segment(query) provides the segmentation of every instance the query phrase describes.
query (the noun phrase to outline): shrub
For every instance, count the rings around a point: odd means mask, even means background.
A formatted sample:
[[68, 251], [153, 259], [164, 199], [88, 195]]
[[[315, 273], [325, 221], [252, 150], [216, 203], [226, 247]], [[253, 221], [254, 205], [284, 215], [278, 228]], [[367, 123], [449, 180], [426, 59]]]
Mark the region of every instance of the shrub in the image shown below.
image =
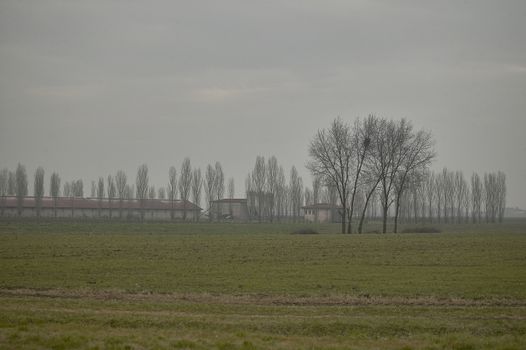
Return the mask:
[[293, 234], [318, 234], [318, 232], [311, 228], [302, 228], [297, 230], [293, 232], [291, 233]]
[[402, 231], [402, 233], [438, 233], [442, 232], [438, 229], [433, 227], [416, 227], [412, 228], [407, 228]]

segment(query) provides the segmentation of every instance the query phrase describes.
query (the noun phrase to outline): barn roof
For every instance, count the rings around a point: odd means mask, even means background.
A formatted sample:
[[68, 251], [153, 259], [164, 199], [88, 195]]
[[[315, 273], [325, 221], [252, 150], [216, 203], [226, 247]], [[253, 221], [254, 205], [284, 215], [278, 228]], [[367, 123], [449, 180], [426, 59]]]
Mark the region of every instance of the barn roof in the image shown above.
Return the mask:
[[328, 204], [330, 203], [319, 203], [315, 204], [303, 206], [302, 205], [301, 209], [341, 209], [342, 207], [343, 206]]
[[[120, 199], [114, 199], [110, 202], [107, 198], [100, 200], [98, 198], [64, 197], [58, 197], [56, 203], [56, 207], [62, 209], [110, 209], [120, 209]], [[144, 209], [155, 210], [170, 210], [172, 207], [172, 202], [169, 200], [153, 199], [144, 199]], [[184, 210], [185, 208], [189, 211], [202, 209], [189, 201], [175, 200], [173, 203], [173, 210]], [[140, 200], [136, 199], [126, 200], [122, 200], [122, 209], [141, 209]], [[5, 202], [0, 201], [1, 206], [4, 202], [6, 208], [14, 208], [18, 207], [17, 197], [11, 196], [5, 197]], [[35, 197], [24, 197], [21, 207], [28, 208], [35, 208]], [[41, 208], [54, 208], [54, 199], [51, 197], [43, 197]]]
[[215, 203], [246, 203], [247, 201], [247, 199], [241, 198], [237, 199], [233, 198], [232, 199], [228, 198], [222, 198], [224, 199], [217, 200], [213, 200], [210, 202]]

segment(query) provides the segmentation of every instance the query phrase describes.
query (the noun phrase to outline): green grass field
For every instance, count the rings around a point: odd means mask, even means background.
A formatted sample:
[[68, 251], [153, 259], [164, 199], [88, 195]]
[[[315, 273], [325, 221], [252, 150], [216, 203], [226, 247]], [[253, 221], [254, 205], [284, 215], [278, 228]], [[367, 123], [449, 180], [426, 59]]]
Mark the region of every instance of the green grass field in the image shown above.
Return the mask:
[[316, 225], [317, 235], [289, 234], [305, 226], [300, 224], [161, 224], [0, 222], [0, 348], [117, 348], [248, 349], [343, 349], [522, 349], [526, 347], [526, 221], [511, 221], [501, 225], [441, 225], [442, 234], [386, 234], [340, 235], [338, 225]]

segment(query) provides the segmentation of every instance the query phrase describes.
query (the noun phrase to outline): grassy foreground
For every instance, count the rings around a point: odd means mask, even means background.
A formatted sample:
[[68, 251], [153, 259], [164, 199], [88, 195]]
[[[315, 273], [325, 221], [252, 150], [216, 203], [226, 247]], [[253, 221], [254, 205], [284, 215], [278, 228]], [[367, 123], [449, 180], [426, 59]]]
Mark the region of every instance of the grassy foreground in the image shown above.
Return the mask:
[[321, 235], [290, 235], [299, 225], [255, 225], [77, 224], [0, 223], [0, 348], [127, 348], [246, 349], [285, 348], [414, 349], [522, 349], [526, 343], [526, 225], [515, 223], [480, 227], [477, 234], [470, 225], [460, 234], [458, 226], [441, 227], [449, 232], [437, 234], [342, 235], [328, 233], [337, 231], [337, 226], [323, 225], [316, 227]]

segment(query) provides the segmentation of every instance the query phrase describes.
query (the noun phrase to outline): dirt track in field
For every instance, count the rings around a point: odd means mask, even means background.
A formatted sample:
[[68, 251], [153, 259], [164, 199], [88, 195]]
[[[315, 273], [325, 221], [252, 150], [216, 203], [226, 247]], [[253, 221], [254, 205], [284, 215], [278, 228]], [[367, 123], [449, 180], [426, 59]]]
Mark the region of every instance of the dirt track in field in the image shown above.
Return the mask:
[[101, 291], [84, 289], [80, 290], [54, 289], [39, 290], [35, 289], [0, 289], [0, 297], [28, 297], [78, 299], [82, 298], [100, 300], [146, 301], [159, 302], [183, 302], [213, 304], [237, 304], [299, 306], [359, 306], [374, 305], [427, 306], [454, 306], [463, 307], [472, 306], [501, 307], [526, 306], [526, 300], [497, 298], [477, 299], [423, 297], [379, 297], [342, 295], [322, 296], [310, 296], [306, 297], [300, 296], [280, 295], [244, 294], [235, 295], [198, 293], [155, 293], [145, 292], [131, 293], [123, 291], [111, 290]]

